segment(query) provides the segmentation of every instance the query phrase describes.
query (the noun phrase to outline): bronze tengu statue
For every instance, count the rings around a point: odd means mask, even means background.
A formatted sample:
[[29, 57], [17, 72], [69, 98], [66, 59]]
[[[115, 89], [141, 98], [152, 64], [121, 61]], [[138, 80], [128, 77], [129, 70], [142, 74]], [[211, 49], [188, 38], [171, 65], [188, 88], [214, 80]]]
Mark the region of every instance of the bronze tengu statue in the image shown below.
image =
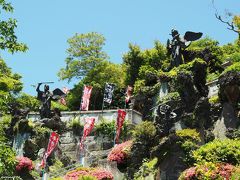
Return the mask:
[[180, 35], [177, 30], [173, 29], [172, 30], [170, 35], [172, 35], [172, 39], [171, 42], [168, 38], [167, 45], [168, 54], [171, 55], [172, 60], [171, 61], [171, 65], [172, 69], [174, 67], [180, 66], [179, 65], [184, 63], [185, 61], [183, 58], [183, 50], [184, 52], [186, 48], [190, 46], [191, 42], [199, 39], [202, 37], [202, 33], [201, 32], [195, 33], [196, 32], [187, 31], [183, 37], [180, 37]]
[[40, 115], [41, 119], [46, 118], [51, 118], [52, 116], [51, 107], [51, 103], [52, 99], [54, 101], [60, 100], [58, 99], [65, 97], [66, 95], [63, 91], [58, 88], [56, 88], [52, 93], [49, 89], [49, 84], [48, 86], [45, 82], [44, 89], [44, 91], [42, 91], [41, 92], [40, 87], [43, 83], [38, 83], [36, 90], [38, 94], [37, 95], [37, 99], [41, 101], [40, 111]]

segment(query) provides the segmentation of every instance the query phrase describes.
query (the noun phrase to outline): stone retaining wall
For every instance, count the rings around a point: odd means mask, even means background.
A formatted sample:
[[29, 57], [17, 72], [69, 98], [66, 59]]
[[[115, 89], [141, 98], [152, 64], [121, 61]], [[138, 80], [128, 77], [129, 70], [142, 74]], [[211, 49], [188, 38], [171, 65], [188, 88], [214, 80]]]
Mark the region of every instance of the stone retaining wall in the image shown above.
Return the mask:
[[[117, 109], [113, 110], [108, 110], [100, 111], [102, 110], [90, 111], [65, 111], [61, 112], [62, 117], [61, 118], [62, 121], [66, 122], [70, 121], [75, 118], [80, 118], [80, 120], [84, 119], [86, 117], [94, 117], [96, 118], [95, 123], [97, 124], [101, 118], [103, 118], [108, 121], [116, 120], [117, 118]], [[135, 124], [139, 124], [142, 120], [142, 116], [141, 113], [131, 109], [126, 109], [127, 114], [125, 119], [129, 121], [129, 123]], [[36, 121], [40, 119], [40, 117], [38, 112], [30, 112], [27, 118], [33, 120], [31, 121]]]

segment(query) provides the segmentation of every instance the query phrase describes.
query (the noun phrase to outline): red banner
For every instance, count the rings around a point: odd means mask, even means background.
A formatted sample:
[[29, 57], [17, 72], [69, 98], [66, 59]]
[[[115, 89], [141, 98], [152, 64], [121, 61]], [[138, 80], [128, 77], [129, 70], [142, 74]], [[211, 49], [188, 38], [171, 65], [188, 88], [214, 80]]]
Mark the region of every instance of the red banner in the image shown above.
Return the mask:
[[128, 85], [126, 92], [125, 101], [127, 103], [128, 103], [132, 95], [133, 89], [133, 87]]
[[84, 86], [84, 89], [82, 99], [80, 110], [88, 111], [90, 99], [91, 94], [92, 90], [92, 86]]
[[81, 139], [80, 146], [80, 150], [83, 149], [83, 143], [86, 138], [91, 132], [94, 127], [95, 119], [94, 117], [86, 117], [85, 119], [85, 123], [84, 128], [83, 135]]
[[67, 87], [63, 87], [63, 92], [67, 95], [70, 91]]
[[[65, 97], [61, 97], [59, 100], [59, 104], [60, 103], [65, 106], [67, 105], [67, 103]], [[70, 91], [67, 87], [63, 87], [62, 91], [67, 95]]]
[[45, 168], [46, 162], [47, 159], [57, 145], [59, 140], [59, 136], [56, 132], [52, 132], [50, 136], [49, 142], [48, 144], [47, 151], [45, 151], [45, 153], [43, 157], [43, 159], [41, 163], [41, 167], [44, 168]]
[[63, 96], [60, 100], [59, 98], [59, 103], [60, 103], [65, 106], [67, 105], [67, 103], [64, 97]]
[[126, 112], [122, 110], [118, 110], [117, 125], [116, 133], [115, 140], [116, 145], [117, 144], [119, 140], [120, 134], [124, 121], [126, 114]]

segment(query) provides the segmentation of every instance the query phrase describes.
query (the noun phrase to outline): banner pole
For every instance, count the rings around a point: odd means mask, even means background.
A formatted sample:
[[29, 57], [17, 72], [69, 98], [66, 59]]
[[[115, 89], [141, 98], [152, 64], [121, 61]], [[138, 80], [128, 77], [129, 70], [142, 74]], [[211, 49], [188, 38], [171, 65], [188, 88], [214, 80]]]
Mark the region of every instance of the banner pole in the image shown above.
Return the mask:
[[84, 145], [82, 150], [80, 146], [79, 149], [80, 149], [79, 160], [81, 165], [84, 166], [84, 161], [83, 160], [84, 154], [83, 156], [84, 149]]
[[103, 97], [102, 108], [102, 117], [103, 115], [104, 103], [104, 99]]
[[113, 146], [115, 146], [116, 142], [116, 129], [114, 132], [114, 141]]
[[126, 99], [125, 97], [125, 99], [124, 108], [126, 112], [126, 105], [127, 107]]
[[42, 169], [42, 180], [44, 180], [44, 169]]
[[[83, 109], [81, 109], [83, 101], [83, 98], [85, 85], [84, 84], [82, 92], [82, 96], [79, 109], [79, 124], [81, 121], [81, 110]], [[81, 140], [80, 138], [79, 148], [77, 145], [76, 156], [77, 160], [78, 158], [79, 155], [79, 162], [81, 159], [81, 153], [80, 146]]]
[[104, 98], [106, 86], [106, 84], [105, 84], [103, 96], [102, 107], [102, 116], [103, 118], [103, 114], [104, 104]]

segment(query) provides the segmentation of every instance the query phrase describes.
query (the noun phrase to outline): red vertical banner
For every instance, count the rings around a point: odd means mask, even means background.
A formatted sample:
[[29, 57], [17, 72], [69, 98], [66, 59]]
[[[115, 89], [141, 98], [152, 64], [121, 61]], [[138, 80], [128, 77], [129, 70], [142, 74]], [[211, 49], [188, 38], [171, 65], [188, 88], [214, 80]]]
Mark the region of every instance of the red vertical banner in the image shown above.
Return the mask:
[[86, 117], [85, 119], [85, 123], [83, 133], [83, 135], [80, 142], [80, 150], [84, 149], [83, 148], [83, 143], [86, 138], [91, 132], [94, 127], [95, 122], [95, 118], [93, 117]]
[[46, 164], [46, 161], [49, 156], [55, 148], [57, 145], [59, 140], [59, 136], [56, 132], [52, 132], [50, 136], [48, 145], [47, 150], [48, 151], [45, 151], [41, 164], [41, 167], [44, 168], [45, 168]]
[[70, 91], [67, 87], [63, 87], [62, 91], [67, 95]]
[[121, 130], [125, 119], [126, 113], [124, 110], [118, 110], [118, 113], [116, 127], [117, 125], [116, 130], [115, 143], [117, 144], [119, 140]]
[[88, 111], [89, 107], [89, 104], [92, 90], [92, 86], [87, 86], [85, 85], [84, 87], [82, 99], [80, 110]]
[[59, 99], [59, 103], [60, 103], [65, 106], [67, 105], [67, 103], [64, 97], [63, 97]]
[[[59, 104], [60, 103], [65, 106], [67, 105], [67, 103], [65, 97], [61, 97], [59, 100]], [[67, 95], [70, 91], [67, 87], [63, 87], [62, 91]]]
[[128, 85], [127, 89], [125, 94], [126, 94], [125, 98], [125, 102], [128, 103], [129, 103], [130, 99], [132, 95], [133, 89], [133, 87]]

